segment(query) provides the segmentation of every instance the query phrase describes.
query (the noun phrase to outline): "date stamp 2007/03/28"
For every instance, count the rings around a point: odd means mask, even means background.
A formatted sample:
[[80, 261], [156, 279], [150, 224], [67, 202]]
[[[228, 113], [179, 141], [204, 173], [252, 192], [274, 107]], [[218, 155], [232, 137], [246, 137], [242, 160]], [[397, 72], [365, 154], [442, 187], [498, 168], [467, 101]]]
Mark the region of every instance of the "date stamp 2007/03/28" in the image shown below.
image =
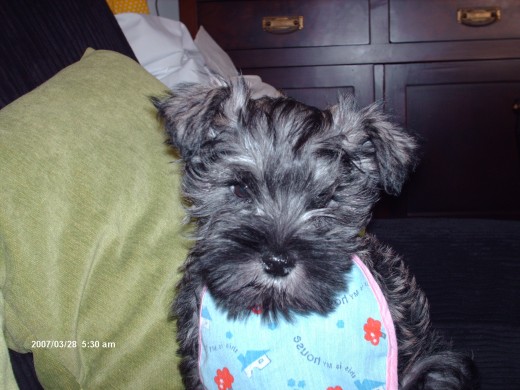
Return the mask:
[[77, 348], [96, 349], [96, 348], [103, 349], [111, 349], [116, 348], [116, 343], [112, 341], [88, 340], [76, 341], [78, 340], [33, 340], [31, 343], [31, 349], [73, 349]]

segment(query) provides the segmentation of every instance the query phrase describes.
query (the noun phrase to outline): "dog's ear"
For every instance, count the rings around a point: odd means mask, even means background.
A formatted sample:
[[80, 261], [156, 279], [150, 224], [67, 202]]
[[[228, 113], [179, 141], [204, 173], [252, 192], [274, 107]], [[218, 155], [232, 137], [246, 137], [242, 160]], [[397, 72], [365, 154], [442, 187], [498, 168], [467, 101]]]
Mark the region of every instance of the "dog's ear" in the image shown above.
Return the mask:
[[170, 143], [179, 150], [184, 161], [188, 162], [195, 156], [199, 155], [201, 150], [210, 146], [223, 128], [236, 125], [237, 119], [241, 108], [246, 104], [250, 93], [244, 80], [240, 79], [232, 83], [226, 83], [219, 80], [220, 85], [184, 84], [178, 85], [164, 98], [152, 98], [153, 103], [157, 109], [159, 115], [163, 120]]
[[415, 165], [417, 144], [414, 138], [403, 129], [393, 123], [383, 112], [380, 104], [373, 104], [361, 110], [357, 110], [353, 99], [343, 97], [337, 105], [331, 108], [335, 128], [342, 133], [342, 147], [347, 154], [362, 171], [370, 176], [371, 181], [390, 194], [398, 195], [409, 172]]

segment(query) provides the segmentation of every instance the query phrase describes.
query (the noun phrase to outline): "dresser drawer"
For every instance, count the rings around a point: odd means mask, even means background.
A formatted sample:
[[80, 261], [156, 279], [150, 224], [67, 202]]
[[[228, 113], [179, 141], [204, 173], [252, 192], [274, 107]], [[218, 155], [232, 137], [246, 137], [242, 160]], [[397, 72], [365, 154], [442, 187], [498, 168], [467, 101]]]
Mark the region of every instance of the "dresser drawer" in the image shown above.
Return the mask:
[[[269, 48], [282, 48], [324, 46], [369, 44], [369, 2], [365, 0], [313, 0], [257, 1], [198, 1], [198, 21], [225, 50]], [[287, 33], [278, 33], [268, 32], [263, 29], [262, 21], [264, 17], [285, 17], [287, 16], [303, 16], [303, 28]]]
[[244, 69], [244, 74], [251, 73], [258, 74], [264, 81], [274, 86], [290, 97], [310, 105], [323, 109], [337, 103], [339, 95], [349, 94], [354, 96], [358, 105], [362, 107], [368, 105], [374, 101], [374, 65], [341, 65], [339, 66], [323, 66]]
[[417, 42], [440, 41], [505, 39], [520, 38], [520, 0], [460, 0], [456, 1], [448, 0], [390, 0], [389, 4], [390, 18], [390, 42]]

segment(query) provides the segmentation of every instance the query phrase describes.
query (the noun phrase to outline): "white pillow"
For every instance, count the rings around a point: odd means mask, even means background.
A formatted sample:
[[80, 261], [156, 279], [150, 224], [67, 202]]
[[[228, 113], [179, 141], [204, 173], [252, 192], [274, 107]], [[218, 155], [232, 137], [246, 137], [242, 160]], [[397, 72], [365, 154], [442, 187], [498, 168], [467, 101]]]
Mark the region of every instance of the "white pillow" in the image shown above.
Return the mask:
[[194, 43], [186, 27], [180, 22], [158, 16], [133, 13], [115, 14], [118, 22], [124, 33], [140, 64], [150, 73], [170, 88], [182, 82], [207, 83], [211, 78], [209, 69], [205, 65], [204, 58]]
[[[115, 16], [139, 62], [146, 70], [165, 84], [168, 88], [173, 89], [178, 83], [191, 82], [206, 84], [210, 83], [218, 84], [220, 79], [228, 80], [241, 76], [229, 56], [225, 52], [201, 26], [198, 32], [194, 42], [185, 26], [181, 22], [165, 18], [159, 16], [133, 13], [122, 13]], [[263, 82], [259, 76], [250, 75], [244, 77], [251, 90], [253, 99], [263, 96], [280, 96], [280, 92], [271, 86]]]

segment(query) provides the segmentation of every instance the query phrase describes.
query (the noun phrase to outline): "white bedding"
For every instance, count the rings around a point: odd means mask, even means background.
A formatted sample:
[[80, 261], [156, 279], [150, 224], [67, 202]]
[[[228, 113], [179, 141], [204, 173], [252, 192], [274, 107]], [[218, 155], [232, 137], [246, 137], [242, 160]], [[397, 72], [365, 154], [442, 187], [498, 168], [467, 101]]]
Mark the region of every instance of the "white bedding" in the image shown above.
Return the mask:
[[[177, 84], [185, 82], [206, 83], [213, 83], [218, 79], [230, 79], [241, 76], [230, 58], [201, 26], [194, 41], [191, 37], [186, 27], [180, 22], [158, 16], [132, 13], [116, 14], [116, 18], [139, 62], [146, 70], [165, 84], [168, 88], [173, 89]], [[262, 82], [259, 76], [251, 75], [243, 76], [252, 90], [253, 97], [268, 96], [279, 96], [280, 94], [274, 87]]]

